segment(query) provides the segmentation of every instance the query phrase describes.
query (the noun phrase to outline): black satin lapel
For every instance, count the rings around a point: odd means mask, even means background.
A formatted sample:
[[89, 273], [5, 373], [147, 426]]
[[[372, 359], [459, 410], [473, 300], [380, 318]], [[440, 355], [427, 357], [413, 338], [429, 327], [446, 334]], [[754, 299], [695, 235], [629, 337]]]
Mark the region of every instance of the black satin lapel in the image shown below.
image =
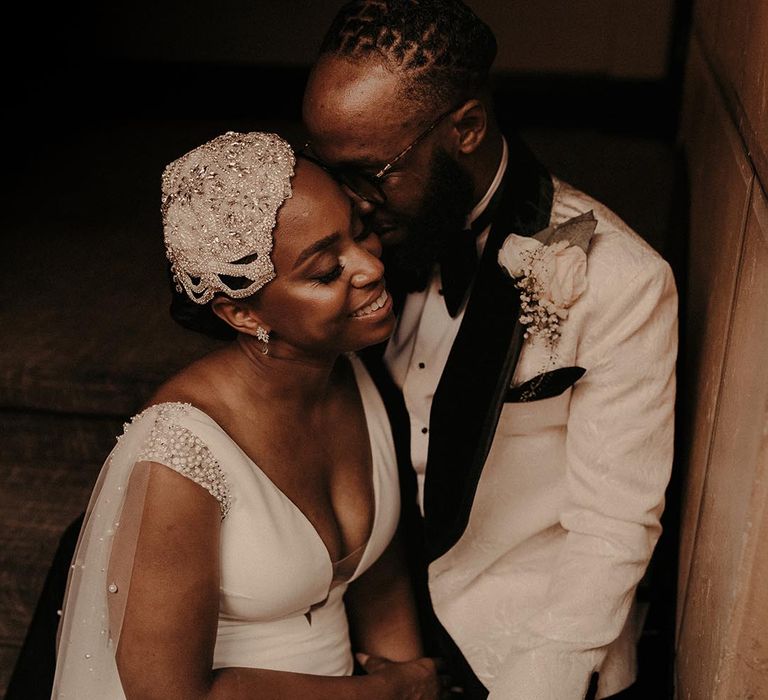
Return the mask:
[[517, 321], [520, 313], [519, 292], [497, 262], [498, 251], [509, 233], [531, 235], [549, 225], [553, 193], [552, 178], [521, 142], [513, 137], [508, 142], [510, 149], [504, 195], [494, 219], [462, 323], [445, 367], [433, 401], [430, 417], [430, 437], [424, 497], [425, 527], [428, 560], [432, 561], [446, 552], [458, 541], [465, 529], [482, 469], [489, 451], [503, 403], [522, 345], [522, 327]]

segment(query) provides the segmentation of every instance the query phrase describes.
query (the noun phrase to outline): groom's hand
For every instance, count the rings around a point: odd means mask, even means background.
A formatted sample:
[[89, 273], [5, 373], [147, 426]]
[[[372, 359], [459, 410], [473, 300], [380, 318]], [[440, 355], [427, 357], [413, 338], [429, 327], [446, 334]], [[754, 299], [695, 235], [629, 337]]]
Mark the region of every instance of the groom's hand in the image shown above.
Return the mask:
[[379, 675], [389, 683], [396, 685], [402, 689], [406, 694], [395, 696], [404, 700], [446, 700], [459, 697], [462, 689], [455, 687], [451, 687], [450, 677], [440, 673], [442, 663], [440, 659], [425, 657], [406, 662], [394, 662], [385, 658], [357, 652], [356, 658], [367, 674], [372, 675]]

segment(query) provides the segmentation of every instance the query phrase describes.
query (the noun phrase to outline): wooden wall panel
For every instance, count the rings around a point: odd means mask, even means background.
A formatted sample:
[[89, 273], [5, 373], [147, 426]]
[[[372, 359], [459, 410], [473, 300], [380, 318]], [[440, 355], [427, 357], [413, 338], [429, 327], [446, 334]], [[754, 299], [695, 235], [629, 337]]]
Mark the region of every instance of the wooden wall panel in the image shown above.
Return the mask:
[[[699, 511], [707, 471], [721, 375], [735, 287], [741, 243], [753, 176], [738, 135], [718, 101], [715, 87], [708, 78], [703, 61], [694, 46], [689, 65], [684, 141], [687, 153], [691, 185], [689, 284], [687, 299], [687, 332], [686, 383], [689, 393], [685, 400], [689, 408], [686, 478], [683, 501], [678, 601], [685, 601], [692, 552], [697, 543]], [[684, 605], [678, 605], [678, 630], [684, 614]]]
[[733, 602], [733, 618], [723, 657], [733, 660], [718, 672], [722, 687], [720, 695], [723, 699], [746, 698], [768, 698], [768, 364], [766, 360], [768, 341], [768, 201], [760, 189], [755, 187], [747, 228], [736, 310], [722, 397], [730, 402], [723, 407], [728, 423], [723, 429], [733, 431], [734, 454], [723, 465], [736, 464], [736, 470], [730, 481], [742, 476], [751, 492], [745, 495], [743, 546], [737, 540], [733, 544], [743, 559], [730, 576], [738, 587]]
[[684, 491], [678, 588], [677, 697], [682, 700], [754, 700], [768, 697], [768, 444], [768, 209], [765, 196], [768, 168], [768, 3], [763, 0], [697, 0], [686, 82], [682, 139], [688, 159], [691, 195], [691, 210], [686, 371], [688, 392]]
[[752, 12], [749, 17], [745, 39], [745, 49], [739, 81], [739, 93], [749, 128], [753, 135], [750, 145], [755, 163], [764, 186], [768, 186], [768, 3], [764, 0], [752, 0]]
[[[765, 440], [766, 410], [768, 403], [768, 364], [765, 360], [768, 337], [768, 215], [759, 187], [755, 189], [747, 223], [731, 329], [728, 340], [710, 458], [707, 469], [686, 602], [686, 612], [680, 639], [678, 674], [683, 690], [681, 698], [723, 700], [760, 696], [734, 693], [732, 685], [739, 683], [752, 692], [757, 685], [740, 676], [733, 662], [737, 657], [747, 673], [756, 661], [766, 669], [766, 646], [756, 647], [765, 636], [766, 607], [762, 607], [762, 623], [753, 622], [753, 633], [744, 635], [743, 622], [748, 621], [747, 610], [766, 602], [768, 589], [756, 573], [767, 564], [755, 557], [758, 548], [766, 549], [759, 537], [765, 510], [766, 465], [759, 460]], [[758, 674], [758, 684], [768, 680]]]
[[717, 44], [718, 32], [722, 17], [726, 10], [725, 4], [725, 0], [696, 0], [694, 4], [694, 9], [695, 30], [698, 36], [706, 48], [707, 52], [711, 55], [714, 51]]
[[768, 182], [768, 146], [765, 141], [768, 130], [768, 1], [760, 0], [700, 0], [696, 5], [696, 32], [703, 42], [706, 54], [711, 64], [733, 118], [749, 149], [754, 166], [764, 185]]

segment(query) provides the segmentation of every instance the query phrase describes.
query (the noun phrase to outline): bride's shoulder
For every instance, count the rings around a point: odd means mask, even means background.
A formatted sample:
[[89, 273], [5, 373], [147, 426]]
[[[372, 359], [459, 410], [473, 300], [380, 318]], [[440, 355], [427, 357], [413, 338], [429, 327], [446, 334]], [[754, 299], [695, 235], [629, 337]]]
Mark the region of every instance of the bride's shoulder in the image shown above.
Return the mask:
[[164, 404], [189, 404], [205, 411], [208, 405], [214, 401], [217, 393], [216, 387], [220, 384], [216, 380], [217, 370], [221, 362], [216, 353], [212, 353], [203, 357], [182, 369], [161, 384], [142, 407], [142, 411]]
[[[118, 441], [128, 447], [132, 463], [146, 465], [153, 469], [153, 474], [165, 474], [166, 470], [158, 467], [166, 467], [202, 487], [219, 502], [222, 520], [227, 515], [230, 504], [230, 493], [228, 479], [216, 452], [222, 441], [217, 424], [204, 412], [189, 402], [175, 401], [161, 401], [150, 405], [133, 418]], [[166, 476], [164, 482], [172, 487], [174, 480]]]

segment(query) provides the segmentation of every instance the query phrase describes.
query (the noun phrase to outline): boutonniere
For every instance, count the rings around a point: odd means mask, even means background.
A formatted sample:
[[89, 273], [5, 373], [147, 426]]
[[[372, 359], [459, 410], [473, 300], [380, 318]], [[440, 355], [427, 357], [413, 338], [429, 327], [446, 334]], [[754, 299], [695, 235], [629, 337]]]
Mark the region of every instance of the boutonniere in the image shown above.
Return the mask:
[[508, 236], [498, 253], [498, 262], [510, 276], [520, 291], [521, 309], [520, 322], [525, 328], [524, 338], [535, 336], [543, 339], [553, 348], [561, 336], [560, 325], [568, 317], [569, 309], [586, 289], [587, 250], [597, 224], [594, 213], [590, 211], [556, 226], [551, 226], [530, 237], [525, 237], [514, 234]]

